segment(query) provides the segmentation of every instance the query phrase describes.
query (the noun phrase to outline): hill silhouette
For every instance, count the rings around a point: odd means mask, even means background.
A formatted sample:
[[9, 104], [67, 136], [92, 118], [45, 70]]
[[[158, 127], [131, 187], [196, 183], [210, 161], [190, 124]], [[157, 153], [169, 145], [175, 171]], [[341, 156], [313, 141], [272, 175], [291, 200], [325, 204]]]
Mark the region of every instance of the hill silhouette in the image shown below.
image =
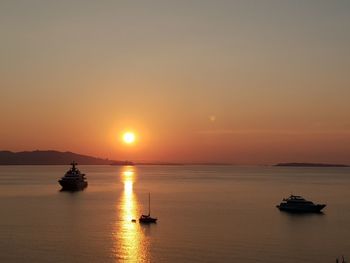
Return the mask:
[[35, 150], [37, 151], [10, 152], [12, 151], [0, 151], [0, 165], [65, 165], [75, 161], [79, 164], [84, 165], [107, 165], [111, 164], [118, 165], [122, 165], [127, 162], [122, 161], [118, 161], [99, 158], [94, 157], [75, 153], [71, 152], [63, 152], [50, 150], [44, 151]]

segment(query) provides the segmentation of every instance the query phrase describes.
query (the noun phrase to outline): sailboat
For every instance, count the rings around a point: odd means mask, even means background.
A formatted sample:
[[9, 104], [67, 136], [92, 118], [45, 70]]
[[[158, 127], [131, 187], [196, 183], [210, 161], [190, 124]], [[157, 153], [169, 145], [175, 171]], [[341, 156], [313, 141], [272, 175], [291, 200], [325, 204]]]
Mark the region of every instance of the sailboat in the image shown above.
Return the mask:
[[149, 207], [148, 215], [146, 215], [142, 214], [139, 219], [139, 222], [142, 223], [148, 224], [151, 223], [156, 223], [157, 219], [158, 218], [155, 218], [151, 217], [150, 208], [150, 192], [149, 194], [149, 198], [148, 202], [149, 200], [148, 209]]

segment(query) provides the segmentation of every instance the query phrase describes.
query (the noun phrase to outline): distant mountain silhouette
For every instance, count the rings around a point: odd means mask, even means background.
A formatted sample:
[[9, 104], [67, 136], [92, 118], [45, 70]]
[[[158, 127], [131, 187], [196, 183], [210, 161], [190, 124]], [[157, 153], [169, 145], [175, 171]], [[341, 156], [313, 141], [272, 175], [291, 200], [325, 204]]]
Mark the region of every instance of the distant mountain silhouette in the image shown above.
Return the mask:
[[[28, 151], [18, 152], [4, 151], [0, 151], [0, 165], [64, 165], [69, 164], [74, 161], [82, 165], [107, 165], [111, 164], [118, 165], [122, 165], [127, 162], [122, 161], [118, 161], [98, 158], [90, 156], [84, 155], [79, 154], [71, 152], [62, 152], [50, 150], [46, 151], [38, 151]], [[130, 162], [127, 163], [130, 164]]]
[[317, 163], [279, 163], [273, 166], [279, 166], [296, 167], [349, 167], [348, 165], [340, 164], [335, 164]]

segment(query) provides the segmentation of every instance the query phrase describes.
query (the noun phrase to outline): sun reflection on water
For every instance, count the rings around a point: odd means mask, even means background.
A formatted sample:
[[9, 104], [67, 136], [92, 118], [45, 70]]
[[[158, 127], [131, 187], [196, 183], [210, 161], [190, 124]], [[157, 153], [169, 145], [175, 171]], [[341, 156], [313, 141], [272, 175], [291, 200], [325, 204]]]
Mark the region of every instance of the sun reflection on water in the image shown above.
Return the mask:
[[140, 213], [137, 199], [134, 193], [133, 188], [137, 176], [135, 167], [131, 166], [125, 166], [121, 168], [120, 178], [123, 185], [123, 191], [119, 200], [118, 207], [118, 212], [114, 236], [116, 244], [115, 246], [115, 250], [117, 262], [123, 261], [126, 262], [150, 262], [149, 251], [149, 244], [138, 222], [132, 222], [132, 218], [137, 220]]

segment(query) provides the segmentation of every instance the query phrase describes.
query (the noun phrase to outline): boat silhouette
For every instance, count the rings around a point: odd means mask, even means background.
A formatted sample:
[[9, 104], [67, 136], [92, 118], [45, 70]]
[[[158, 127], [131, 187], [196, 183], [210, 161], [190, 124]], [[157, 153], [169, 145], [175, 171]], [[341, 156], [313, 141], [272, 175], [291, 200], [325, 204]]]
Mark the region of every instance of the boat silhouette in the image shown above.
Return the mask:
[[148, 214], [146, 215], [142, 214], [139, 219], [139, 222], [145, 224], [155, 223], [157, 222], [157, 218], [155, 218], [151, 217], [150, 200], [150, 192], [149, 194], [148, 202], [149, 200], [148, 205]]
[[73, 161], [71, 164], [72, 166], [60, 180], [58, 181], [61, 186], [63, 191], [75, 191], [82, 190], [87, 187], [88, 183], [86, 179], [85, 174], [81, 173], [79, 169], [76, 168], [77, 163]]
[[283, 200], [280, 204], [276, 206], [279, 210], [284, 211], [290, 212], [307, 213], [318, 213], [327, 205], [325, 204], [315, 204], [312, 202], [307, 200], [300, 196], [292, 195], [291, 195], [287, 198], [283, 199]]

